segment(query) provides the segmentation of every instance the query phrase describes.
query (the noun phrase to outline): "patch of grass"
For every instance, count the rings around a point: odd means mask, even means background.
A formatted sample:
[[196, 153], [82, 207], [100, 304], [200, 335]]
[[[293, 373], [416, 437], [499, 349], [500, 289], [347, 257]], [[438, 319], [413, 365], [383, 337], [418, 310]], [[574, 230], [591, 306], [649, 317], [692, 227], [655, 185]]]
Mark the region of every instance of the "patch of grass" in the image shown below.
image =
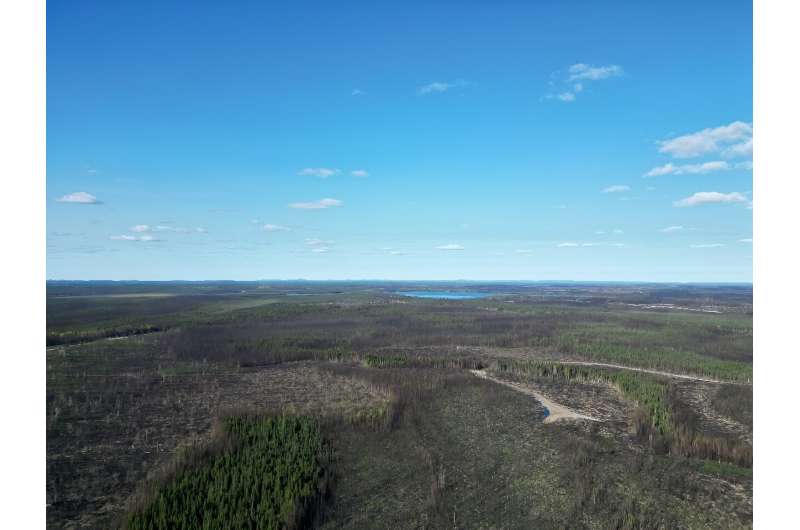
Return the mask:
[[723, 462], [713, 461], [706, 460], [702, 462], [701, 470], [706, 473], [717, 475], [724, 477], [732, 477], [752, 479], [753, 473], [752, 468], [743, 467]]

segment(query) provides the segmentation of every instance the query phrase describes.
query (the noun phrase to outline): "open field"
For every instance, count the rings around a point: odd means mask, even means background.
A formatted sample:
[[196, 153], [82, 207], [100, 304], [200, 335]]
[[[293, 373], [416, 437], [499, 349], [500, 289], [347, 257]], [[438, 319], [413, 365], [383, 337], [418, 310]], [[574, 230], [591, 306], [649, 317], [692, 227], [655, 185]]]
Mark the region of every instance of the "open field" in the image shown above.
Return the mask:
[[[292, 521], [324, 528], [746, 528], [752, 526], [752, 291], [749, 286], [596, 284], [479, 284], [322, 282], [86, 283], [48, 283], [47, 414], [47, 520], [50, 528], [160, 527], [154, 514], [166, 509], [178, 521], [189, 521], [182, 499], [216, 495], [211, 477], [256, 465], [273, 469], [254, 447], [294, 447], [294, 434], [272, 435], [273, 421], [300, 421], [315, 446], [290, 462], [300, 471], [295, 485], [280, 492], [260, 484], [285, 500], [261, 507], [263, 526], [285, 527]], [[397, 291], [473, 290], [490, 296], [471, 300], [409, 298]], [[256, 434], [246, 439], [227, 428], [233, 423]]]

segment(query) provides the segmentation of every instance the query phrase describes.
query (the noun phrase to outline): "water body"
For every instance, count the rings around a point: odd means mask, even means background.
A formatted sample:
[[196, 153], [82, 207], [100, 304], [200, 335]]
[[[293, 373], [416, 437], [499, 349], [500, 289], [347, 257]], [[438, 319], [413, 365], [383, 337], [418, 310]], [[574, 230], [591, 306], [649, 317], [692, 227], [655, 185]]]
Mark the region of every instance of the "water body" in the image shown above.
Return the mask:
[[399, 295], [418, 298], [437, 299], [448, 299], [457, 300], [478, 299], [490, 296], [489, 294], [485, 293], [465, 291], [401, 291], [394, 293]]

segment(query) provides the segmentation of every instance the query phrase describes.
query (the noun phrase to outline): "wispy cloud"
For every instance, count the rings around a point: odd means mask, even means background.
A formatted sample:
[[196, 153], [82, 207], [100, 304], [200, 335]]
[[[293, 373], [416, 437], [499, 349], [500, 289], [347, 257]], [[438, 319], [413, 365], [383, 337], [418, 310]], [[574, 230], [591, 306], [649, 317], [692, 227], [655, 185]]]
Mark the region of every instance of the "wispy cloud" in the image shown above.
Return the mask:
[[576, 247], [581, 246], [577, 243], [573, 242], [562, 242], [557, 245], [557, 247], [563, 247], [561, 248], [570, 247]]
[[359, 89], [353, 89], [351, 92], [351, 96], [357, 96], [364, 95], [367, 94], [363, 91]]
[[739, 240], [738, 241], [738, 242], [743, 243], [748, 243], [752, 244], [753, 243], [753, 239], [751, 238], [744, 238]]
[[305, 176], [315, 176], [321, 178], [327, 178], [331, 176], [336, 175], [340, 173], [340, 169], [330, 168], [323, 168], [325, 167], [315, 168], [308, 167], [301, 169], [298, 173], [298, 175]]
[[738, 192], [725, 193], [717, 192], [697, 192], [690, 196], [673, 203], [675, 207], [688, 207], [706, 204], [725, 203], [747, 203], [748, 199], [742, 194]]
[[693, 244], [689, 245], [691, 249], [692, 248], [700, 249], [701, 248], [713, 248], [724, 247], [725, 245], [721, 243], [701, 243], [699, 244]]
[[550, 84], [555, 91], [544, 96], [547, 99], [556, 99], [567, 103], [575, 101], [578, 94], [583, 92], [586, 83], [599, 81], [624, 74], [622, 67], [615, 65], [595, 66], [582, 63], [576, 63], [567, 68], [566, 72], [560, 71], [553, 74], [554, 80]]
[[587, 80], [594, 81], [622, 75], [623, 69], [617, 65], [595, 66], [579, 63], [569, 67], [568, 72], [569, 75], [567, 80], [570, 82]]
[[681, 231], [685, 230], [683, 229], [685, 228], [681, 225], [672, 225], [674, 226], [669, 226], [664, 228], [660, 230], [659, 231], [663, 233], [671, 233]]
[[614, 193], [625, 192], [630, 191], [630, 187], [626, 185], [614, 185], [606, 187], [601, 191], [604, 193]]
[[191, 228], [162, 225], [157, 225], [153, 226], [145, 224], [141, 224], [133, 226], [128, 230], [131, 232], [137, 233], [160, 232], [167, 232], [187, 234], [194, 233], [207, 233], [206, 229], [202, 227]]
[[754, 139], [750, 138], [743, 142], [728, 147], [722, 151], [722, 155], [728, 157], [753, 157], [753, 140]]
[[727, 161], [711, 161], [697, 164], [676, 165], [669, 163], [662, 166], [656, 167], [645, 173], [644, 177], [654, 177], [672, 174], [676, 175], [689, 174], [704, 174], [716, 171], [725, 171], [734, 168]]
[[157, 241], [154, 236], [145, 234], [146, 235], [136, 236], [125, 234], [121, 235], [116, 235], [110, 236], [110, 240], [128, 241], [143, 242]]
[[619, 242], [584, 242], [579, 244], [575, 243], [565, 243], [558, 246], [571, 247], [578, 247], [576, 246], [585, 247], [622, 247], [627, 246], [623, 243]]
[[453, 82], [449, 82], [435, 81], [420, 87], [417, 91], [417, 95], [426, 95], [446, 92], [454, 88], [465, 86], [467, 83], [461, 79]]
[[362, 169], [357, 169], [352, 171], [351, 170], [350, 174], [355, 177], [367, 177], [370, 175], [369, 174], [366, 170]]
[[659, 141], [659, 152], [667, 154], [676, 158], [690, 158], [713, 153], [722, 153], [726, 156], [748, 156], [752, 154], [752, 139], [753, 129], [752, 124], [740, 121], [736, 121], [727, 125], [706, 129], [667, 140]]
[[291, 231], [290, 228], [282, 225], [272, 224], [267, 223], [263, 225], [261, 229], [266, 232], [272, 232]]
[[327, 240], [323, 240], [318, 238], [307, 238], [304, 240], [304, 244], [314, 247], [327, 247], [334, 244], [334, 241]]
[[452, 243], [448, 244], [442, 245], [436, 247], [436, 249], [440, 250], [453, 251], [460, 250], [464, 250], [464, 247], [459, 244]]
[[318, 247], [311, 248], [311, 252], [316, 253], [327, 253], [331, 250], [327, 247], [322, 246]]
[[99, 200], [95, 196], [87, 192], [81, 191], [68, 194], [56, 199], [57, 202], [67, 203], [84, 204], [89, 204], [98, 205], [103, 203]]
[[516, 249], [515, 252], [517, 254], [531, 254], [533, 251], [529, 249]]
[[325, 198], [316, 201], [291, 203], [287, 206], [290, 208], [312, 210], [318, 209], [325, 209], [333, 207], [338, 207], [343, 205], [343, 201], [337, 199]]

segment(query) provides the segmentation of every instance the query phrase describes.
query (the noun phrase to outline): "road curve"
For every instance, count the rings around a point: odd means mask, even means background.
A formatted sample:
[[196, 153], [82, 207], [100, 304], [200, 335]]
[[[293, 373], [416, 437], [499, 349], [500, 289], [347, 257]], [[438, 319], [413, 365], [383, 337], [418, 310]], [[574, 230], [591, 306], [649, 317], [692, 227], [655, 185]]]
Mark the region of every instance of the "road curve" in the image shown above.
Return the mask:
[[471, 373], [481, 378], [490, 380], [496, 383], [504, 385], [524, 394], [531, 396], [538, 400], [547, 410], [548, 414], [543, 423], [551, 423], [561, 420], [571, 420], [580, 419], [592, 421], [602, 421], [592, 417], [578, 413], [570, 409], [551, 400], [527, 386], [507, 381], [493, 377], [487, 374], [485, 370], [470, 370]]

